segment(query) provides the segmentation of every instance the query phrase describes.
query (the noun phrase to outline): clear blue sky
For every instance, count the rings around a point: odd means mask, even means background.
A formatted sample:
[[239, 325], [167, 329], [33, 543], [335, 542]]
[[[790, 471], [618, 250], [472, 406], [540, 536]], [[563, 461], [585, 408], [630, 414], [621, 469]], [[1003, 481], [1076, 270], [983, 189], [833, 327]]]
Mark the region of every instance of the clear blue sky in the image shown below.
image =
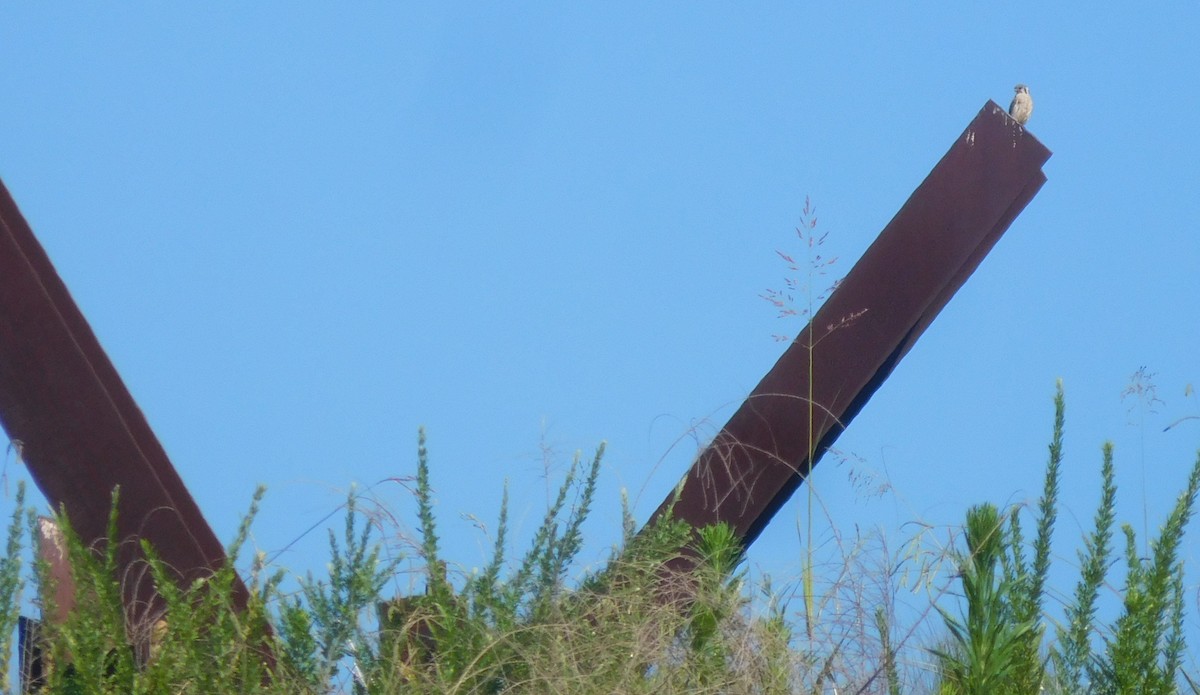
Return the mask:
[[[1089, 3], [1023, 2], [865, 9], [716, 3], [543, 5], [216, 3], [198, 9], [142, 2], [113, 7], [42, 3], [0, 7], [0, 172], [220, 538], [229, 540], [256, 484], [269, 486], [255, 542], [271, 553], [340, 504], [346, 487], [414, 473], [417, 426], [427, 426], [443, 530], [453, 558], [467, 567], [482, 562], [488, 543], [461, 514], [492, 523], [505, 479], [510, 480], [521, 548], [546, 502], [542, 448], [547, 448], [554, 481], [574, 451], [609, 442], [588, 561], [617, 538], [619, 488], [627, 487], [643, 520], [784, 349], [770, 335], [792, 331], [758, 295], [784, 280], [776, 249], [789, 250], [808, 194], [844, 274], [989, 98], [1006, 106], [1017, 81], [1029, 84], [1037, 106], [1028, 129], [1053, 151], [1046, 185], [838, 443], [862, 463], [823, 462], [813, 480], [832, 513], [818, 533], [881, 525], [893, 540], [913, 534], [907, 523], [958, 524], [970, 503], [1031, 501], [1040, 490], [1056, 377], [1065, 379], [1069, 416], [1059, 555], [1072, 563], [1074, 540], [1095, 511], [1101, 441], [1116, 441], [1121, 519], [1158, 527], [1196, 456], [1200, 420], [1161, 432], [1168, 422], [1200, 411], [1184, 387], [1197, 382], [1200, 138], [1197, 134], [1200, 6], [1189, 2], [1120, 10]], [[790, 503], [751, 552], [752, 563], [785, 574], [797, 572], [803, 504]], [[1157, 374], [1157, 414], [1133, 409], [1119, 395], [1139, 366]], [[324, 535], [318, 532], [280, 560], [300, 570], [324, 565]], [[894, 490], [881, 498], [855, 493], [850, 469], [874, 473]], [[416, 517], [402, 488], [378, 487], [410, 530]], [[1193, 587], [1200, 577], [1195, 528], [1186, 548]], [[8, 481], [27, 475], [8, 459]]]

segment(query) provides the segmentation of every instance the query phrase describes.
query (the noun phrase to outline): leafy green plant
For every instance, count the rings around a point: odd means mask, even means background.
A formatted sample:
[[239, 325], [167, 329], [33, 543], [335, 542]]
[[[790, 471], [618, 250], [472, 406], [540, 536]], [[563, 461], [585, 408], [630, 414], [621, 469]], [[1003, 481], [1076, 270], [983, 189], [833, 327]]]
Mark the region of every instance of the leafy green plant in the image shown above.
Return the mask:
[[347, 499], [342, 541], [330, 529], [329, 536], [330, 559], [327, 580], [317, 580], [310, 573], [300, 585], [304, 603], [296, 599], [289, 600], [282, 609], [284, 652], [312, 688], [317, 689], [334, 679], [343, 660], [350, 659], [373, 666], [378, 656], [362, 622], [378, 602], [381, 591], [393, 575], [399, 560], [385, 561], [381, 559], [381, 547], [370, 542], [371, 524], [361, 524], [353, 489]]
[[[119, 491], [114, 488], [106, 538], [94, 548], [87, 545], [73, 532], [64, 511], [60, 511], [58, 523], [75, 592], [75, 605], [64, 623], [49, 622], [45, 627], [49, 649], [47, 688], [53, 692], [135, 692], [136, 670], [124, 608], [117, 558], [121, 543], [117, 534], [116, 513]], [[43, 596], [53, 593], [53, 586], [38, 587]], [[39, 585], [48, 581], [49, 573], [39, 573]]]
[[235, 565], [247, 541], [265, 491], [261, 486], [254, 493], [249, 511], [243, 518], [235, 537], [226, 550], [226, 561], [213, 572], [181, 586], [175, 572], [160, 559], [156, 550], [143, 540], [141, 544], [157, 592], [165, 605], [161, 615], [149, 626], [131, 626], [143, 634], [134, 641], [150, 641], [149, 653], [133, 681], [146, 692], [164, 692], [185, 683], [198, 692], [233, 692], [259, 686], [269, 678], [274, 648], [268, 605], [284, 575], [279, 571], [264, 579], [258, 558], [252, 568], [244, 602], [239, 600], [236, 588], [238, 577]]
[[15, 500], [14, 510], [8, 530], [4, 556], [0, 560], [0, 684], [8, 681], [9, 655], [12, 650], [12, 635], [18, 623], [21, 592], [23, 588], [21, 552], [22, 548], [22, 540], [26, 523], [26, 510], [24, 504], [25, 490], [24, 481], [18, 484]]
[[[445, 573], [434, 511], [427, 453], [420, 437], [416, 494], [422, 561], [431, 574], [425, 595], [389, 601], [381, 631], [379, 668], [364, 671], [364, 690], [373, 692], [484, 693], [515, 692], [750, 692], [753, 683], [774, 683], [772, 692], [791, 692], [797, 662], [781, 612], [766, 620], [747, 619], [743, 574], [737, 571], [742, 552], [730, 528], [723, 526], [697, 530], [669, 516], [640, 534], [626, 534], [626, 542], [601, 569], [570, 582], [567, 574], [582, 545], [581, 526], [592, 505], [603, 446], [585, 467], [577, 455], [533, 536], [530, 547], [510, 569], [504, 564], [507, 503], [502, 504], [493, 557], [481, 571], [457, 580]], [[687, 575], [676, 575], [668, 568], [694, 537], [699, 561]]]
[[1110, 442], [1103, 446], [1101, 501], [1094, 522], [1094, 530], [1084, 539], [1084, 549], [1079, 553], [1080, 565], [1080, 578], [1075, 589], [1072, 602], [1066, 606], [1066, 620], [1056, 631], [1057, 649], [1050, 653], [1059, 689], [1067, 692], [1079, 692], [1084, 689], [1083, 676], [1088, 673], [1093, 661], [1091, 643], [1100, 588], [1104, 581], [1111, 554], [1112, 527], [1115, 519], [1116, 489], [1114, 478], [1113, 447]]
[[[153, 583], [160, 603], [135, 612], [125, 609], [126, 581], [134, 581], [141, 570], [135, 567], [133, 576], [118, 576], [117, 554], [127, 551], [130, 541], [119, 538], [116, 531], [118, 491], [114, 490], [106, 538], [95, 544], [86, 544], [75, 534], [65, 513], [60, 513], [54, 525], [38, 524], [43, 542], [56, 543], [64, 553], [74, 591], [74, 604], [63, 621], [50, 620], [42, 626], [42, 645], [46, 667], [44, 689], [49, 692], [123, 693], [192, 692], [236, 692], [259, 688], [268, 680], [272, 648], [266, 598], [272, 595], [278, 576], [259, 584], [259, 572], [253, 572], [248, 597], [238, 598], [233, 564], [248, 534], [262, 491], [256, 493], [252, 507], [228, 553], [228, 561], [216, 570], [186, 583], [161, 560], [154, 549], [142, 542], [145, 573]], [[39, 559], [34, 570], [44, 615], [56, 615], [52, 599], [55, 587], [48, 565]], [[46, 537], [49, 530], [57, 537]]]
[[1012, 579], [1001, 577], [1001, 564], [1005, 546], [1003, 519], [994, 505], [982, 504], [968, 510], [965, 531], [967, 554], [960, 559], [960, 577], [966, 605], [966, 617], [960, 619], [939, 608], [952, 639], [952, 648], [935, 651], [944, 680], [942, 691], [971, 695], [1016, 692], [1022, 664], [1021, 652], [1037, 626], [1033, 621], [1019, 619], [1013, 606], [1016, 587]]
[[901, 684], [897, 664], [896, 650], [891, 645], [891, 629], [886, 610], [881, 606], [876, 608], [875, 617], [876, 628], [879, 632], [884, 661], [883, 668], [889, 695], [901, 695]]
[[[1017, 507], [1009, 512], [1006, 533], [1003, 516], [989, 503], [968, 511], [965, 535], [968, 551], [959, 564], [967, 617], [960, 619], [939, 608], [950, 636], [949, 646], [934, 650], [941, 668], [941, 693], [1032, 693], [1051, 687], [1063, 693], [1176, 693], [1185, 646], [1183, 630], [1184, 600], [1183, 566], [1178, 550], [1200, 486], [1200, 457], [1195, 464], [1184, 489], [1157, 538], [1149, 541], [1150, 558], [1139, 557], [1135, 531], [1124, 524], [1126, 572], [1122, 595], [1123, 612], [1110, 627], [1096, 626], [1098, 598], [1112, 560], [1112, 530], [1115, 519], [1116, 492], [1112, 443], [1103, 445], [1101, 499], [1092, 532], [1084, 539], [1079, 579], [1071, 602], [1065, 606], [1066, 620], [1055, 629], [1055, 642], [1043, 647], [1046, 620], [1042, 606], [1050, 560], [1050, 539], [1056, 514], [1059, 467], [1061, 463], [1065, 404], [1060, 382], [1055, 399], [1055, 423], [1043, 494], [1039, 504], [1032, 562], [1027, 558]], [[1104, 650], [1097, 654], [1092, 645], [1100, 637]]]
[[1015, 647], [1012, 688], [1017, 692], [1026, 693], [1039, 692], [1045, 685], [1045, 661], [1042, 655], [1042, 643], [1045, 631], [1042, 619], [1045, 587], [1050, 565], [1052, 535], [1057, 515], [1060, 469], [1063, 456], [1065, 421], [1065, 397], [1062, 381], [1058, 379], [1054, 401], [1054, 421], [1042, 493], [1037, 507], [1032, 562], [1027, 559], [1020, 519], [1020, 508], [1013, 508], [1009, 515], [1009, 533], [1001, 559], [1004, 571], [1004, 578], [1009, 588], [1007, 599], [1013, 620], [1019, 624], [1030, 625], [1031, 629], [1023, 634]]
[[1052, 536], [1056, 518], [1065, 425], [1065, 397], [1061, 380], [1056, 385], [1054, 422], [1042, 493], [1036, 509], [1032, 559], [1028, 554], [1021, 521], [1022, 508], [1017, 505], [1004, 514], [989, 503], [969, 509], [965, 528], [966, 554], [960, 554], [956, 563], [966, 605], [966, 616], [961, 619], [938, 607], [950, 637], [943, 646], [930, 650], [936, 655], [940, 693], [1033, 693], [1042, 691], [1046, 683], [1046, 662], [1043, 653], [1044, 626], [1043, 606], [1050, 564]]
[[[74, 606], [64, 622], [46, 624], [43, 645], [47, 659], [44, 692], [81, 693], [453, 693], [732, 693], [907, 692], [922, 681], [920, 667], [903, 656], [916, 626], [897, 625], [888, 583], [905, 561], [859, 537], [843, 551], [843, 566], [820, 580], [831, 584], [820, 623], [807, 608], [788, 612], [788, 594], [761, 582], [767, 609], [758, 611], [738, 540], [727, 525], [696, 529], [668, 514], [638, 534], [627, 504], [622, 507], [622, 545], [595, 571], [577, 572], [583, 525], [593, 506], [603, 446], [591, 458], [574, 457], [525, 550], [510, 561], [507, 490], [503, 495], [492, 553], [480, 571], [457, 573], [444, 556], [429, 458], [423, 430], [418, 441], [413, 503], [419, 525], [411, 554], [396, 556], [375, 534], [380, 516], [351, 491], [341, 534], [330, 532], [328, 576], [297, 579], [298, 591], [285, 592], [286, 572], [269, 567], [261, 552], [250, 557], [245, 592], [237, 591], [236, 561], [244, 552], [263, 492], [258, 490], [228, 552], [228, 563], [184, 582], [149, 546], [135, 547], [145, 559], [144, 581], [154, 581], [160, 603], [156, 612], [131, 614], [123, 604], [128, 577], [116, 577], [117, 559], [131, 542], [117, 537], [115, 510], [103, 541], [87, 545], [72, 532], [66, 514], [60, 514], [61, 542], [75, 587]], [[1138, 557], [1133, 531], [1127, 525], [1122, 613], [1111, 625], [1097, 625], [1098, 603], [1111, 561], [1116, 492], [1111, 444], [1104, 447], [1100, 507], [1080, 555], [1081, 575], [1063, 621], [1048, 644], [1044, 607], [1063, 451], [1064, 399], [1060, 383], [1055, 400], [1055, 421], [1043, 492], [1026, 542], [1018, 506], [1005, 511], [984, 503], [967, 512], [964, 551], [954, 556], [963, 598], [961, 614], [930, 605], [945, 625], [947, 638], [936, 654], [930, 686], [941, 693], [1171, 693], [1192, 682], [1179, 670], [1184, 658], [1184, 585], [1180, 545], [1200, 484], [1200, 459], [1147, 557]], [[0, 597], [9, 601], [9, 634], [21, 585], [22, 535], [41, 528], [24, 509], [20, 490], [0, 574]], [[424, 594], [396, 597], [383, 595], [402, 561], [426, 577]], [[56, 616], [49, 567], [35, 556], [33, 576], [44, 612]]]
[[1179, 547], [1200, 487], [1200, 457], [1198, 457], [1185, 487], [1157, 537], [1150, 543], [1151, 557], [1139, 557], [1134, 530], [1125, 524], [1127, 573], [1124, 588], [1123, 610], [1115, 625], [1111, 636], [1105, 639], [1105, 651], [1093, 669], [1093, 691], [1101, 693], [1174, 693], [1185, 644], [1182, 630], [1183, 602], [1183, 569], [1179, 554]]

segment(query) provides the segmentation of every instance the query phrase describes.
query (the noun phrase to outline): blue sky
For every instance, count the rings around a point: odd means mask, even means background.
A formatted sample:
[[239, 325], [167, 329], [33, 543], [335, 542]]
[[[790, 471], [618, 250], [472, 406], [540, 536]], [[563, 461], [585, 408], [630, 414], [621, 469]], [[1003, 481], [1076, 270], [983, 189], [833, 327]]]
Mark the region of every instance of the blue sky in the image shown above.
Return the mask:
[[[817, 535], [878, 525], [895, 540], [913, 535], [911, 522], [957, 524], [971, 503], [1032, 501], [1040, 489], [1057, 377], [1068, 394], [1068, 436], [1058, 553], [1066, 566], [1098, 500], [1100, 443], [1115, 440], [1122, 519], [1156, 528], [1183, 484], [1200, 442], [1200, 420], [1163, 427], [1200, 409], [1184, 388], [1197, 381], [1200, 140], [1196, 134], [1199, 6], [1187, 2], [1143, 8], [1020, 2], [824, 8], [803, 4], [410, 4], [216, 3], [198, 9], [138, 2], [115, 7], [36, 4], [0, 8], [0, 172], [220, 538], [230, 539], [257, 483], [269, 488], [254, 540], [273, 553], [340, 504], [348, 487], [414, 473], [417, 426], [426, 425], [444, 534], [452, 556], [467, 568], [483, 561], [488, 543], [461, 514], [492, 523], [505, 479], [526, 540], [554, 483], [574, 452], [609, 442], [587, 560], [597, 560], [618, 535], [619, 489], [627, 488], [643, 520], [784, 349], [771, 334], [794, 331], [759, 296], [787, 274], [774, 250], [792, 250], [805, 196], [811, 196], [839, 275], [850, 267], [989, 97], [1006, 106], [1016, 81], [1029, 84], [1037, 107], [1028, 129], [1053, 151], [1046, 185], [840, 440], [861, 462], [819, 465], [812, 481], [829, 510]], [[801, 500], [787, 506], [750, 554], [752, 564], [786, 575], [799, 572]], [[316, 532], [279, 559], [299, 571], [324, 565], [324, 534]], [[1155, 374], [1156, 413], [1119, 398], [1140, 366]], [[404, 489], [389, 483], [376, 488], [410, 530], [416, 519]], [[878, 498], [855, 491], [850, 472], [869, 472], [892, 489]], [[1186, 546], [1193, 587], [1200, 573], [1194, 537]], [[8, 481], [27, 475], [8, 458]]]

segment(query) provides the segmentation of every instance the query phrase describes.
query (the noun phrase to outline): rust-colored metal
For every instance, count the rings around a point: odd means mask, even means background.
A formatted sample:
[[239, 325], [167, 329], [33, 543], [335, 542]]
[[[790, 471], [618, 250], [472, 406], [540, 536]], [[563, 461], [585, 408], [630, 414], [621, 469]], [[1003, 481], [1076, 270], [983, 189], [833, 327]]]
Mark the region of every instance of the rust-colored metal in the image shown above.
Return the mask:
[[674, 516], [699, 527], [727, 521], [748, 548], [855, 416], [1046, 181], [1041, 167], [1052, 153], [994, 102], [988, 102], [814, 316], [808, 328], [795, 340], [697, 460], [677, 488], [654, 513], [651, 523], [672, 507]]
[[[75, 532], [88, 544], [106, 538], [112, 488], [120, 486], [117, 528], [122, 544], [119, 553], [127, 607], [133, 621], [152, 617], [159, 606], [136, 541], [143, 538], [152, 544], [165, 562], [185, 582], [205, 575], [225, 561], [223, 550], [145, 419], [5, 187], [0, 182], [0, 423], [16, 446], [33, 479], [53, 507], [65, 507]], [[240, 600], [246, 599], [246, 588], [239, 581], [236, 591]]]
[[43, 516], [38, 518], [38, 526], [35, 541], [38, 558], [47, 570], [53, 592], [51, 597], [52, 614], [47, 614], [45, 602], [43, 603], [42, 618], [56, 624], [61, 624], [75, 607], [77, 601], [76, 588], [72, 576], [65, 539], [62, 532], [53, 518]]

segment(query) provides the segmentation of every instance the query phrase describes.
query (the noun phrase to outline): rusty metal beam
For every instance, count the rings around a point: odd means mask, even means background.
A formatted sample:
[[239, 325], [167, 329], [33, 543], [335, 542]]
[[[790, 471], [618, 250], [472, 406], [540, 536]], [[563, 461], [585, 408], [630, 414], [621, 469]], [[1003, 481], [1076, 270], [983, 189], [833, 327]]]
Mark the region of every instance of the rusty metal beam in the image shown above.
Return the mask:
[[727, 521], [748, 548], [873, 394], [1046, 181], [1041, 167], [1052, 153], [994, 102], [988, 102], [883, 231], [797, 338], [700, 456], [673, 493], [667, 497], [650, 520], [661, 518], [667, 510], [696, 527]]
[[[65, 507], [75, 532], [88, 543], [105, 538], [111, 491], [120, 485], [118, 531], [122, 539], [147, 539], [184, 582], [204, 575], [225, 561], [224, 549], [211, 530], [147, 422], [4, 185], [0, 181], [0, 424], [16, 445], [35, 482], [53, 507]], [[120, 549], [123, 585], [131, 618], [140, 619], [159, 607], [136, 543], [123, 543]], [[238, 581], [237, 596], [244, 601], [247, 589]]]

